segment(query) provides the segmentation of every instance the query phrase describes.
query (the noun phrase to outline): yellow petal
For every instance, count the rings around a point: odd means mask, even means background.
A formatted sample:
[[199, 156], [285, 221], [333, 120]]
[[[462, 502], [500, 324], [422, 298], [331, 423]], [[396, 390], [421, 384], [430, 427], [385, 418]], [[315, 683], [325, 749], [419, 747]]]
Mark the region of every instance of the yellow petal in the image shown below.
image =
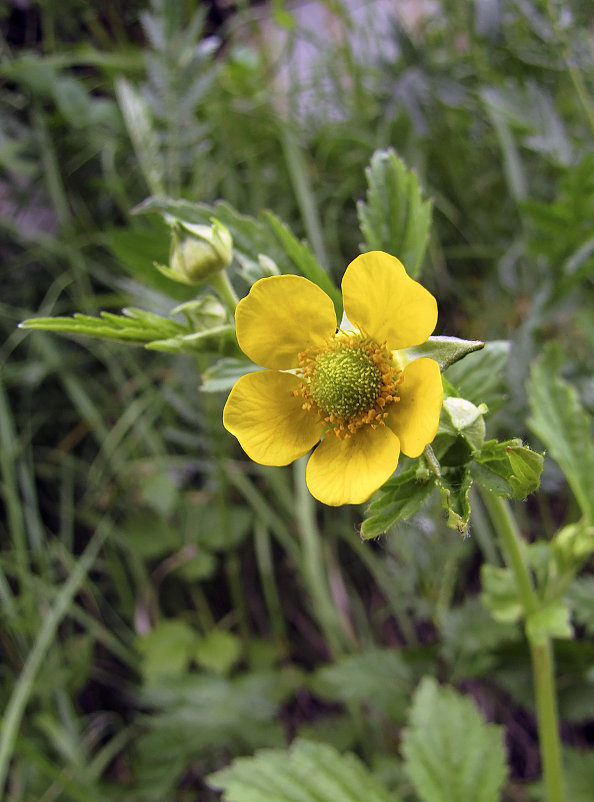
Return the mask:
[[259, 279], [252, 287], [248, 295], [238, 303], [235, 314], [237, 338], [241, 349], [252, 361], [266, 368], [283, 370], [298, 367], [298, 354], [308, 347], [323, 344], [336, 332], [336, 315], [333, 303], [327, 294], [315, 284], [304, 277], [291, 275], [282, 275]]
[[438, 362], [428, 358], [420, 358], [412, 362], [405, 368], [402, 381], [397, 390], [400, 400], [391, 407], [387, 425], [398, 435], [403, 453], [410, 457], [417, 457], [422, 453], [426, 445], [432, 442], [437, 432], [443, 399], [443, 390]]
[[379, 251], [372, 251], [358, 257], [348, 265], [342, 281], [342, 288], [345, 313], [352, 324], [381, 344], [386, 341], [389, 349], [394, 350], [421, 344], [426, 341], [433, 331], [437, 321], [437, 305], [434, 297], [421, 285], [409, 277], [400, 261], [389, 254]]
[[328, 505], [357, 504], [366, 501], [392, 474], [397, 466], [400, 451], [398, 439], [388, 427], [380, 426], [374, 430], [366, 425], [349, 438], [341, 440], [331, 432], [327, 434], [309, 459], [306, 471], [307, 485], [312, 495], [320, 501]]
[[264, 465], [285, 465], [306, 454], [321, 437], [323, 429], [315, 414], [302, 409], [303, 397], [292, 397], [291, 392], [299, 387], [299, 380], [292, 374], [268, 371], [245, 374], [233, 386], [223, 410], [223, 424], [239, 441], [246, 454], [254, 461]]

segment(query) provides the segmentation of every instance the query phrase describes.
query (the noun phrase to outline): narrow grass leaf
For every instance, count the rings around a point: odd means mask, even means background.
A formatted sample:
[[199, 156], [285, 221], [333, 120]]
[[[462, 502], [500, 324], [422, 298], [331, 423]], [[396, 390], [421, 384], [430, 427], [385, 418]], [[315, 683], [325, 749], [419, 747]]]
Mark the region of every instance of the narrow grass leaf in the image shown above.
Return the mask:
[[11, 758], [23, 714], [32, 691], [37, 673], [53, 640], [60, 623], [67, 613], [75, 595], [92, 566], [109, 531], [108, 521], [105, 519], [95, 532], [67, 580], [63, 584], [53, 604], [44, 617], [43, 622], [4, 712], [2, 729], [0, 733], [0, 788], [4, 787]]

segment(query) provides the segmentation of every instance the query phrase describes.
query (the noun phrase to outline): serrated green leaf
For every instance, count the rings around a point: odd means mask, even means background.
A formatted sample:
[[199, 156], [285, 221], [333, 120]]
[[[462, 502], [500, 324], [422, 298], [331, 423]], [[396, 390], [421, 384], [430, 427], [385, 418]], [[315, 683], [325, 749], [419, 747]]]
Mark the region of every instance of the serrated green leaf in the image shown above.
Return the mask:
[[121, 110], [137, 157], [150, 190], [155, 193], [163, 192], [166, 170], [164, 160], [159, 145], [158, 136], [155, 129], [153, 116], [150, 108], [144, 97], [140, 93], [130, 82], [123, 78], [118, 78], [115, 85], [116, 97]]
[[298, 739], [289, 750], [261, 750], [253, 757], [236, 759], [229, 767], [209, 776], [208, 781], [210, 786], [223, 792], [223, 802], [362, 802], [398, 802], [398, 798], [381, 784], [353, 754], [341, 754], [330, 745]]
[[401, 722], [404, 713], [408, 706], [413, 686], [413, 676], [410, 668], [399, 654], [392, 649], [373, 649], [360, 654], [346, 656], [331, 665], [323, 667], [317, 670], [310, 682], [314, 693], [324, 699], [346, 703], [371, 703], [377, 709], [394, 721]]
[[19, 324], [21, 328], [51, 331], [67, 334], [90, 336], [138, 345], [144, 345], [152, 341], [189, 333], [187, 325], [140, 310], [131, 308], [124, 309], [122, 315], [105, 312], [100, 313], [99, 318], [78, 313], [71, 317], [37, 318], [28, 319]]
[[531, 493], [537, 490], [540, 485], [540, 477], [543, 469], [544, 455], [533, 451], [529, 448], [520, 444], [508, 445], [506, 450], [512, 471], [509, 481], [514, 491], [513, 496], [517, 499], [524, 499]]
[[543, 645], [551, 638], [570, 638], [574, 635], [570, 620], [570, 611], [566, 603], [559, 601], [555, 601], [530, 614], [526, 620], [526, 633], [530, 642], [535, 645]]
[[454, 364], [473, 352], [483, 349], [486, 345], [481, 341], [470, 341], [454, 337], [436, 336], [430, 336], [426, 342], [418, 346], [411, 347], [404, 350], [406, 357], [412, 360], [423, 357], [427, 357], [437, 361], [442, 372]]
[[505, 753], [501, 728], [484, 722], [471, 700], [448, 688], [440, 688], [432, 678], [425, 678], [415, 693], [408, 726], [403, 735], [403, 753], [405, 757], [405, 768], [422, 802], [451, 802], [456, 799], [468, 802], [497, 802], [506, 776]]
[[442, 505], [447, 512], [447, 525], [462, 535], [466, 534], [471, 511], [470, 504], [468, 496], [472, 482], [471, 474], [465, 466], [443, 470], [437, 482], [442, 501]]
[[428, 472], [423, 475], [418, 475], [417, 468], [411, 468], [387, 481], [380, 490], [381, 495], [369, 505], [369, 514], [361, 528], [361, 535], [363, 539], [373, 538], [383, 533], [400, 519], [408, 519], [418, 510], [435, 485], [435, 475]]
[[423, 199], [418, 179], [414, 172], [408, 170], [405, 164], [392, 149], [375, 151], [366, 172], [368, 185], [367, 200], [358, 202], [357, 209], [361, 230], [365, 239], [365, 250], [381, 250], [396, 256], [404, 265], [409, 275], [414, 278], [418, 277], [429, 236], [432, 211], [432, 201]]
[[533, 365], [527, 387], [531, 413], [528, 423], [531, 429], [538, 435], [562, 469], [577, 500], [583, 515], [589, 522], [594, 523], [594, 495], [592, 491], [592, 477], [594, 473], [594, 443], [592, 437], [592, 420], [582, 406], [576, 390], [560, 376], [562, 356], [557, 347], [549, 347]]
[[485, 442], [480, 452], [471, 466], [471, 473], [474, 480], [487, 490], [503, 497], [523, 499], [539, 487], [544, 456], [523, 445], [519, 439], [514, 439], [501, 442], [494, 440]]
[[199, 332], [193, 332], [189, 334], [180, 334], [164, 339], [154, 340], [146, 344], [146, 349], [177, 353], [217, 353], [225, 355], [233, 355], [241, 353], [235, 337], [235, 327], [230, 324], [218, 326], [208, 330]]

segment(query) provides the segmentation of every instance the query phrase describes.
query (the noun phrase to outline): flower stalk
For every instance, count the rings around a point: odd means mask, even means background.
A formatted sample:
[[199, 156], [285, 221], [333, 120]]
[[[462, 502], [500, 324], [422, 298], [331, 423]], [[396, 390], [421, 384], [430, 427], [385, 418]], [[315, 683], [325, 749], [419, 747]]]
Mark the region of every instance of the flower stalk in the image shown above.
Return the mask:
[[[547, 637], [540, 643], [530, 643], [532, 668], [535, 691], [535, 701], [542, 767], [547, 802], [565, 802], [558, 715], [556, 698], [553, 651], [551, 637]], [[538, 610], [539, 605], [538, 596], [526, 560], [519, 528], [507, 501], [491, 492], [483, 491], [481, 495], [499, 539], [508, 567], [512, 570], [524, 610], [524, 619]]]

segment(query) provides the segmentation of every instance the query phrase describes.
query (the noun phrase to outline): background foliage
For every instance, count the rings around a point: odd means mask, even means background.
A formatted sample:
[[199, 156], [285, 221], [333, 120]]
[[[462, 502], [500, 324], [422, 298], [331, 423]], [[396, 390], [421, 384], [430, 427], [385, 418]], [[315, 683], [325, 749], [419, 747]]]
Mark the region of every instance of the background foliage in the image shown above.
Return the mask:
[[[132, 339], [139, 308], [163, 317], [195, 293], [153, 269], [168, 259], [169, 231], [156, 214], [129, 214], [150, 194], [205, 204], [233, 228], [238, 253], [232, 277], [241, 294], [261, 269], [251, 242], [279, 264], [292, 257], [324, 267], [335, 283], [363, 241], [407, 241], [411, 264], [439, 300], [438, 333], [489, 341], [489, 347], [449, 368], [447, 377], [465, 399], [488, 405], [487, 438], [519, 438], [547, 454], [542, 489], [516, 510], [541, 587], [570, 606], [572, 636], [555, 642], [569, 800], [589, 801], [593, 780], [592, 476], [594, 207], [592, 8], [589, 2], [446, 0], [394, 20], [381, 48], [340, 3], [313, 3], [331, 24], [332, 36], [308, 29], [298, 12], [279, 2], [258, 9], [179, 2], [38, 3], [1, 8], [0, 218], [4, 256], [0, 351], [1, 597], [2, 627], [0, 774], [11, 800], [240, 800], [521, 800], [542, 798], [528, 655], [487, 507], [475, 496], [469, 538], [461, 539], [443, 520], [439, 497], [431, 496], [379, 540], [360, 541], [363, 509], [318, 510], [308, 519], [299, 469], [269, 469], [247, 462], [220, 424], [224, 380], [208, 352], [181, 353], [16, 329], [24, 318], [107, 312], [102, 320], [120, 327], [123, 307]], [[415, 199], [420, 229], [378, 231], [377, 205], [394, 201], [393, 187], [373, 185], [375, 151], [392, 147], [416, 173], [424, 193]], [[281, 51], [299, 53], [303, 43], [317, 47], [309, 73], [282, 71]], [[433, 204], [428, 255], [416, 260], [415, 243], [429, 231], [429, 197]], [[508, 482], [496, 452], [479, 469]], [[532, 623], [567, 634], [567, 620]], [[184, 335], [179, 317], [161, 339]], [[305, 252], [280, 221], [310, 244]]]

